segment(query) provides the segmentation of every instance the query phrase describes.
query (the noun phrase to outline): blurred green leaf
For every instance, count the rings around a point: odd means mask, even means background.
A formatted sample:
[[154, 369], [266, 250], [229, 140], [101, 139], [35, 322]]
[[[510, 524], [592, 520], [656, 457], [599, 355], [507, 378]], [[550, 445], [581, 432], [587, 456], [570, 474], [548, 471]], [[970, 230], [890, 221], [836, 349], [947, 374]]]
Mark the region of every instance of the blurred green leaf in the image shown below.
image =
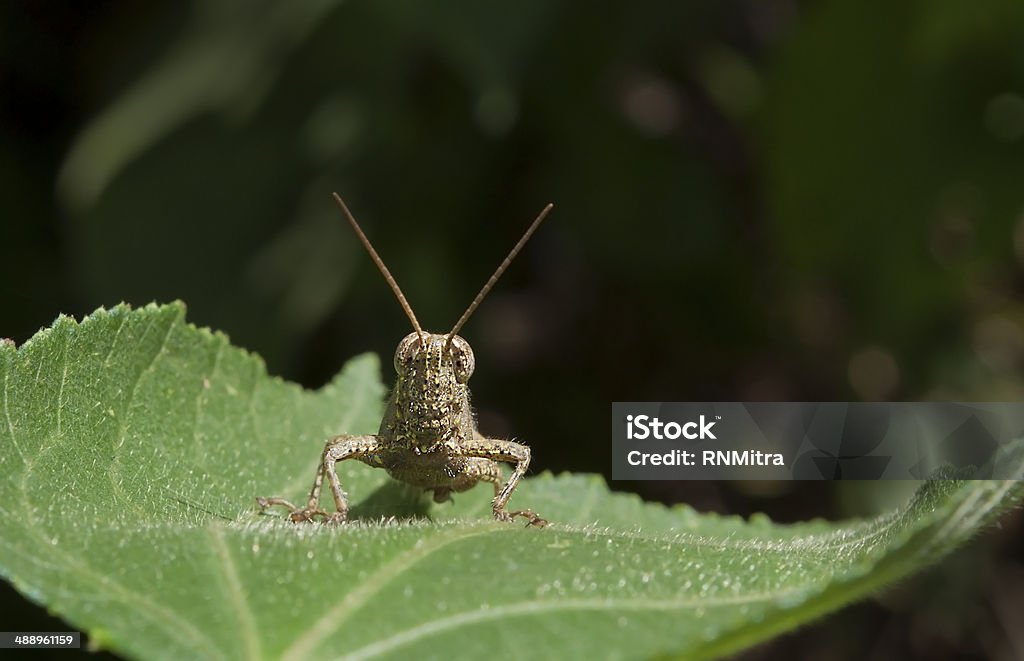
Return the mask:
[[[427, 510], [423, 501], [362, 464], [342, 466], [343, 481], [353, 500], [353, 522], [346, 526], [292, 525], [281, 516], [259, 516], [252, 505], [255, 494], [303, 496], [325, 437], [339, 432], [370, 433], [379, 421], [383, 391], [372, 355], [352, 359], [329, 386], [312, 393], [267, 375], [261, 359], [231, 346], [225, 336], [186, 324], [182, 304], [97, 312], [80, 324], [63, 317], [19, 349], [0, 344], [0, 377], [3, 383], [3, 452], [0, 456], [0, 570], [17, 588], [116, 651], [141, 658], [311, 658], [430, 657], [647, 656], [664, 653], [703, 658], [732, 652], [808, 621], [923, 567], [963, 541], [1023, 495], [1020, 481], [936, 481], [926, 483], [907, 505], [874, 519], [836, 524], [818, 521], [783, 527], [758, 516], [749, 521], [644, 503], [634, 496], [611, 493], [599, 478], [574, 475], [528, 479], [514, 501], [535, 508], [554, 523], [542, 530], [491, 521], [487, 486], [460, 495], [456, 503]], [[1018, 442], [1003, 457], [1024, 474], [1024, 451]]]
[[60, 172], [59, 187], [64, 203], [76, 210], [90, 207], [109, 183], [126, 165], [185, 123], [209, 111], [238, 118], [257, 105], [280, 72], [282, 56], [302, 42], [327, 12], [335, 6], [335, 0], [318, 0], [304, 3], [257, 3], [211, 2], [193, 3], [191, 21], [177, 42], [147, 73], [88, 126], [76, 140]]

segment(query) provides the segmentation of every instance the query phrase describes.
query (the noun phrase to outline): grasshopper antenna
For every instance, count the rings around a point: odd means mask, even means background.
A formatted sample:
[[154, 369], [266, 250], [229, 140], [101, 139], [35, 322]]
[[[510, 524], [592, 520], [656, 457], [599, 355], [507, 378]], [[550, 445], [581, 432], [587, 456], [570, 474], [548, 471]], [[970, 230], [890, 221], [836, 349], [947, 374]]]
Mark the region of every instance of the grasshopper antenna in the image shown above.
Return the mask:
[[370, 255], [372, 260], [377, 267], [392, 290], [410, 321], [414, 329], [420, 338], [421, 345], [424, 344], [424, 333], [412, 309], [395, 280], [376, 251], [373, 247], [343, 200], [338, 193], [334, 192], [333, 196], [360, 240]]
[[531, 236], [553, 207], [550, 202], [539, 214], [494, 273], [488, 280], [472, 302], [449, 333], [446, 339], [445, 350], [448, 350], [453, 338], [479, 305]]

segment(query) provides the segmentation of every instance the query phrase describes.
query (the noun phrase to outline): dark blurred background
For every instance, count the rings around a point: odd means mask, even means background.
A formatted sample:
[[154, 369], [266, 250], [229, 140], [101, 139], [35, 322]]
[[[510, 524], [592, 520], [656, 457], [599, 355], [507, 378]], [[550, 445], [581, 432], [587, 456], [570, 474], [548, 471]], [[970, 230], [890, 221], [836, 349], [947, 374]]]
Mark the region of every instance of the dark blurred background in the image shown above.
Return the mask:
[[[315, 389], [360, 351], [380, 353], [390, 383], [392, 351], [409, 323], [329, 197], [337, 189], [346, 199], [429, 330], [447, 331], [543, 204], [554, 201], [556, 210], [463, 331], [478, 357], [473, 390], [483, 432], [523, 440], [535, 449], [534, 469], [610, 473], [609, 411], [613, 400], [1020, 400], [1024, 386], [1024, 33], [1024, 3], [1014, 0], [976, 2], [646, 1], [606, 5], [534, 0], [496, 5], [468, 1], [278, 2], [25, 2], [0, 4], [0, 334], [21, 343], [61, 312], [80, 317], [103, 305], [183, 299], [191, 322], [227, 331], [234, 343], [263, 355], [271, 372]], [[746, 655], [752, 658], [1024, 658], [1024, 536], [1019, 513], [935, 570]], [[689, 502], [701, 510], [747, 514], [762, 510], [782, 521], [869, 514], [904, 498], [913, 484], [689, 483], [613, 484], [661, 502]], [[41, 616], [7, 588], [7, 630], [47, 628]]]

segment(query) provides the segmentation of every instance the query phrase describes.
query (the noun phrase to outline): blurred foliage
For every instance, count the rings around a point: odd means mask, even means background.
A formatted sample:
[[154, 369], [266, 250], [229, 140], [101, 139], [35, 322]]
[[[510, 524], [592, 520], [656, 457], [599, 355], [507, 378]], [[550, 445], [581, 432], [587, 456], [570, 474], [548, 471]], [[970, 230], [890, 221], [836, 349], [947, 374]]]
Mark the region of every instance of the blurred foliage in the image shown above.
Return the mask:
[[[531, 0], [500, 7], [468, 2], [255, 2], [131, 3], [109, 0], [96, 3], [9, 3], [0, 7], [0, 195], [4, 202], [0, 265], [0, 334], [22, 342], [61, 311], [80, 316], [101, 305], [184, 299], [193, 321], [227, 331], [234, 342], [264, 355], [272, 373], [318, 387], [350, 356], [368, 349], [389, 356], [408, 323], [329, 199], [333, 189], [343, 193], [428, 329], [451, 325], [536, 212], [550, 200], [557, 209], [463, 332], [478, 354], [474, 390], [483, 430], [534, 445], [537, 468], [607, 472], [608, 404], [614, 400], [1018, 399], [1022, 396], [1024, 203], [1024, 5], [1013, 0], [907, 2], [657, 1], [601, 6]], [[650, 483], [631, 486], [652, 498], [743, 514], [763, 508], [782, 521], [837, 514], [869, 497], [852, 485], [745, 485]]]

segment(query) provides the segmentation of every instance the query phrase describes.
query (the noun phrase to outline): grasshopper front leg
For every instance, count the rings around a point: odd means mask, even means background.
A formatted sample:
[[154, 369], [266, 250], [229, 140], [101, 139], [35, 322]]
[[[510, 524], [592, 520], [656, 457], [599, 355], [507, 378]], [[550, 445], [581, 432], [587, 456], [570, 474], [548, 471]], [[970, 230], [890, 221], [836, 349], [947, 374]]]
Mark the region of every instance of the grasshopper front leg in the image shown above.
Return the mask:
[[[322, 516], [326, 523], [339, 523], [346, 520], [348, 509], [347, 498], [341, 487], [336, 471], [336, 464], [347, 459], [358, 459], [372, 466], [380, 467], [375, 455], [380, 446], [377, 437], [372, 435], [355, 436], [351, 435], [342, 435], [331, 438], [326, 442], [306, 506], [302, 508], [296, 506], [284, 498], [267, 498], [257, 497], [257, 504], [263, 509], [275, 505], [284, 506], [290, 510], [290, 519], [295, 522], [312, 520], [316, 516]], [[319, 504], [323, 478], [326, 473], [337, 512], [329, 513], [320, 508]]]
[[528, 525], [541, 527], [547, 525], [547, 521], [531, 510], [523, 510], [509, 511], [505, 509], [508, 501], [519, 482], [527, 471], [532, 456], [527, 446], [511, 441], [482, 438], [464, 440], [460, 444], [460, 453], [466, 457], [476, 457], [515, 464], [515, 468], [510, 478], [497, 492], [492, 502], [492, 513], [500, 521], [510, 521], [517, 516], [522, 516], [528, 519]]

